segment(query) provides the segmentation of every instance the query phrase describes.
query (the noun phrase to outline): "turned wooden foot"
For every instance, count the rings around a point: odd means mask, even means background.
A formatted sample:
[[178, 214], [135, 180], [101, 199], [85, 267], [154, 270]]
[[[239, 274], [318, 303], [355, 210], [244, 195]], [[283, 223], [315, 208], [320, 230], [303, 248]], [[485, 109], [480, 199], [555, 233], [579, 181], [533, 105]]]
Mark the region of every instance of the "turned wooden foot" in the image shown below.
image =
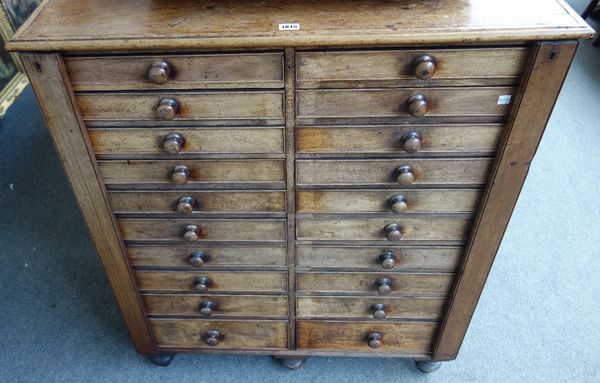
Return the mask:
[[288, 357], [274, 356], [274, 359], [282, 366], [291, 370], [297, 370], [303, 367], [307, 358], [299, 357]]
[[148, 355], [148, 359], [153, 363], [159, 366], [165, 367], [169, 365], [173, 359], [175, 355], [176, 354], [160, 354], [156, 355]]
[[441, 362], [431, 361], [415, 361], [416, 366], [421, 372], [426, 373], [431, 373], [436, 371], [440, 369], [442, 363]]

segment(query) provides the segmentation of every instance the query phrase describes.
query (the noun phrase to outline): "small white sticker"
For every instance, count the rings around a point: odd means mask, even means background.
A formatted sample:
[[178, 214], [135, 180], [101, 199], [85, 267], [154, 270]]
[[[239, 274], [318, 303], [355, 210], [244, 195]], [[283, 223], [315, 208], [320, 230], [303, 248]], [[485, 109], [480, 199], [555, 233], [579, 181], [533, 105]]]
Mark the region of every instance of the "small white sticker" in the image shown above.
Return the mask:
[[510, 104], [512, 97], [511, 95], [500, 95], [498, 99], [498, 105], [506, 105]]
[[300, 24], [298, 23], [282, 23], [284, 24], [279, 24], [279, 30], [282, 31], [295, 31], [300, 30]]

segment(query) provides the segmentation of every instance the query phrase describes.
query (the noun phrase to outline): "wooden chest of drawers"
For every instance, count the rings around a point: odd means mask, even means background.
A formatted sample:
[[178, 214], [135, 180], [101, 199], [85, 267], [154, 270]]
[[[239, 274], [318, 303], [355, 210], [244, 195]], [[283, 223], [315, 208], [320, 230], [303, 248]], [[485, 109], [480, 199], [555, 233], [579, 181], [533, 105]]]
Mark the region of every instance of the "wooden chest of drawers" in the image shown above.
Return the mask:
[[457, 355], [512, 210], [580, 38], [591, 37], [592, 30], [559, 0], [505, 1], [501, 7], [486, 0], [432, 2], [364, 1], [185, 1], [46, 0], [8, 46], [21, 53], [64, 166], [138, 352], [165, 366], [176, 352], [235, 352], [274, 355], [290, 368], [299, 368], [307, 356], [330, 355], [412, 357], [422, 371], [432, 371]]

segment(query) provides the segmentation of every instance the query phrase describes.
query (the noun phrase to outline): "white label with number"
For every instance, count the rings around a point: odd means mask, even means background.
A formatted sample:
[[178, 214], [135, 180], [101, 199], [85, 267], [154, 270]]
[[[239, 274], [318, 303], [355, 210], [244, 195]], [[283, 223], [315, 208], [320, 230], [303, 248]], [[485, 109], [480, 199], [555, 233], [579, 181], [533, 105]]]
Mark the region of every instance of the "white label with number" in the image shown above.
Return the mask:
[[498, 105], [509, 105], [511, 101], [512, 97], [511, 95], [500, 95], [498, 99]]
[[295, 31], [300, 30], [300, 24], [298, 23], [282, 23], [284, 24], [279, 24], [279, 30], [282, 31]]

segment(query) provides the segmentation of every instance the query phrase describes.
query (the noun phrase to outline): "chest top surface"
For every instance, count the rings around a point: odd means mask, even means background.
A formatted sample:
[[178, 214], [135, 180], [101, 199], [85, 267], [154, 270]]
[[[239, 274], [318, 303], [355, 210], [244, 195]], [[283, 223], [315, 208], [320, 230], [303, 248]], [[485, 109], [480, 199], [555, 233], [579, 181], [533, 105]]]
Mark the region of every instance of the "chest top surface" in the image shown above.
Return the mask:
[[[91, 51], [169, 49], [270, 47], [293, 46], [338, 46], [361, 45], [475, 43], [590, 38], [594, 31], [561, 0], [505, 0], [498, 2], [487, 0], [368, 0], [364, 1], [332, 0], [327, 1], [315, 0], [220, 0], [45, 0], [33, 16], [17, 33], [9, 45], [9, 49], [24, 51]], [[280, 30], [280, 24], [298, 23], [300, 30]]]

